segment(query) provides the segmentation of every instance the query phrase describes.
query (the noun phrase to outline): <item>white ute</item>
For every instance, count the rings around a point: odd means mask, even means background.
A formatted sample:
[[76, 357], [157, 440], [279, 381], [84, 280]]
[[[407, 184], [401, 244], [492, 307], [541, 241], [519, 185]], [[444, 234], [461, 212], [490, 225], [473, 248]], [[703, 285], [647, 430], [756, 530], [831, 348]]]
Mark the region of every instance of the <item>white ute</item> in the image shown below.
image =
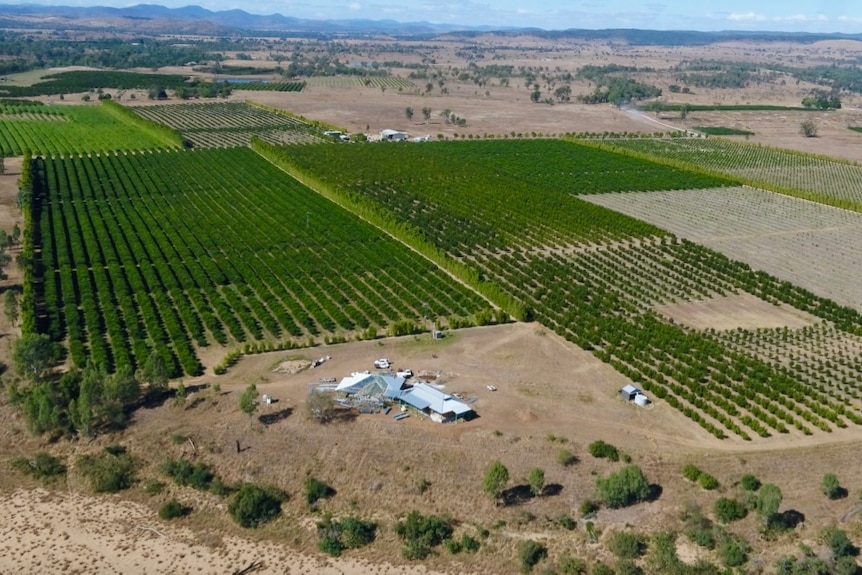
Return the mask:
[[374, 367], [378, 369], [388, 369], [391, 365], [390, 361], [389, 360], [385, 358], [381, 358], [374, 361]]
[[405, 368], [405, 369], [397, 371], [396, 374], [399, 377], [406, 379], [410, 378], [414, 375], [412, 370], [408, 368]]

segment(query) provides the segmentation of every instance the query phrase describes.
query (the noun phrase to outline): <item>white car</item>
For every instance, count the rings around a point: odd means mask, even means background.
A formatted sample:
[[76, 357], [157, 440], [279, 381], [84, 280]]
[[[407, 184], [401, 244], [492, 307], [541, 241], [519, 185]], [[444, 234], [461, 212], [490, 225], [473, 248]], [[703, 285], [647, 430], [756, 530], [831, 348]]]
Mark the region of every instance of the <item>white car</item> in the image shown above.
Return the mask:
[[391, 365], [390, 361], [389, 360], [385, 358], [381, 358], [374, 361], [374, 367], [378, 369], [388, 369]]
[[495, 391], [498, 389], [494, 386], [492, 385], [488, 385], [486, 386], [489, 391]]
[[412, 370], [410, 369], [402, 369], [404, 370], [397, 371], [396, 374], [397, 376], [402, 378], [407, 379], [413, 376], [414, 375]]

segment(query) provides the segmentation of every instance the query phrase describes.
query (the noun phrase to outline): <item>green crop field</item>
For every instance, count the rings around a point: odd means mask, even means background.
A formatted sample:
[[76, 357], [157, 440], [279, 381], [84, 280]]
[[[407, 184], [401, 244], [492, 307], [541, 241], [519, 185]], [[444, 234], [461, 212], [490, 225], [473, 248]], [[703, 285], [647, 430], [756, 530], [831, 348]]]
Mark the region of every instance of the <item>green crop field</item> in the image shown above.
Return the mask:
[[43, 71], [36, 73], [31, 72], [12, 76], [14, 81], [0, 85], [0, 96], [18, 97], [25, 96], [57, 95], [89, 91], [102, 88], [121, 89], [148, 89], [155, 86], [170, 89], [177, 89], [187, 85], [188, 78], [180, 75], [137, 73], [131, 72], [93, 69], [65, 71], [47, 74]]
[[73, 106], [55, 105], [3, 105], [0, 100], [0, 155], [5, 156], [23, 155], [26, 151], [36, 154], [79, 154], [119, 149], [130, 150], [151, 149], [179, 144], [155, 131], [146, 131], [130, 117], [115, 112], [110, 106], [101, 105]]
[[[30, 163], [33, 194], [30, 229], [36, 262], [25, 292], [29, 325], [67, 344], [74, 365], [94, 360], [112, 370], [134, 368], [156, 353], [176, 375], [201, 373], [200, 347], [305, 346], [329, 339], [373, 337], [377, 330], [410, 334], [428, 315], [451, 327], [517, 318], [537, 321], [590, 352], [716, 436], [743, 438], [794, 432], [808, 434], [861, 423], [862, 377], [856, 368], [862, 348], [862, 319], [858, 312], [673, 234], [678, 229], [661, 219], [641, 221], [585, 199], [634, 196], [659, 203], [673, 190], [733, 196], [753, 173], [803, 187], [807, 178], [834, 184], [823, 189], [833, 201], [853, 201], [852, 182], [862, 168], [825, 159], [710, 139], [641, 139], [583, 143], [553, 140], [474, 140], [411, 145], [314, 145], [322, 128], [290, 116], [244, 104], [220, 103], [124, 108], [116, 104], [65, 109], [10, 102], [0, 105], [0, 121], [42, 128], [19, 131], [17, 148], [45, 152]], [[814, 318], [803, 329], [706, 329], [674, 320], [674, 308], [722, 299], [749, 298]], [[101, 118], [114, 132], [95, 128], [78, 138], [54, 136], [44, 126], [72, 126]], [[151, 151], [160, 144], [177, 147], [183, 138], [206, 151]], [[818, 344], [825, 335], [842, 346], [840, 351]], [[768, 217], [730, 225], [767, 225]], [[803, 362], [793, 350], [807, 349]]]
[[431, 263], [277, 170], [246, 147], [223, 150], [97, 155], [64, 159], [37, 159], [32, 160], [34, 249], [40, 256], [34, 281], [38, 329], [59, 341], [67, 340], [73, 362], [82, 367], [89, 359], [112, 370], [141, 364], [153, 353], [158, 353], [175, 374], [202, 372], [195, 348], [215, 343], [225, 345], [256, 341], [292, 342], [299, 346], [327, 337], [410, 323], [426, 315], [454, 321], [491, 308], [478, 296], [458, 284]]
[[[577, 193], [714, 187], [728, 182], [576, 144], [540, 140], [442, 143], [418, 146], [296, 147], [280, 149], [258, 144], [260, 152], [333, 197], [380, 216], [380, 221], [419, 245], [426, 244], [465, 264], [523, 306], [524, 315], [536, 319], [608, 363], [718, 437], [764, 437], [794, 429], [806, 434], [862, 422], [859, 412], [862, 383], [859, 377], [826, 383], [795, 378], [793, 369], [764, 355], [760, 346], [733, 340], [711, 330], [693, 329], [674, 322], [657, 311], [658, 307], [744, 294], [813, 314], [850, 339], [862, 334], [861, 315], [690, 242], [681, 240], [647, 224], [579, 200]], [[825, 350], [818, 361], [827, 362]]]
[[296, 92], [302, 91], [306, 84], [304, 81], [286, 82], [243, 81], [233, 80], [228, 82], [235, 90], [256, 91]]
[[321, 87], [330, 88], [353, 89], [371, 88], [376, 89], [391, 89], [397, 91], [413, 92], [418, 91], [417, 86], [409, 80], [403, 78], [391, 77], [336, 76], [315, 76], [307, 79], [306, 81], [308, 88]]
[[165, 125], [176, 130], [197, 148], [246, 146], [254, 136], [272, 144], [304, 143], [331, 141], [323, 138], [322, 130], [292, 117], [277, 114], [261, 108], [243, 103], [197, 103], [191, 104], [148, 106], [129, 108], [143, 118]]

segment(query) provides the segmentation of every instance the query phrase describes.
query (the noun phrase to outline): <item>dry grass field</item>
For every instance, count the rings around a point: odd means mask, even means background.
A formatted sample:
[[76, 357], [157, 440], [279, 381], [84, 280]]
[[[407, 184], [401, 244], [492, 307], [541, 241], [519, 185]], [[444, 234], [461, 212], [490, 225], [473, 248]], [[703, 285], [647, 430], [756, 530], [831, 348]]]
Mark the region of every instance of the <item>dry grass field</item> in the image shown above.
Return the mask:
[[[804, 522], [775, 541], [761, 538], [755, 514], [732, 526], [752, 544], [750, 565], [769, 573], [776, 559], [805, 545], [823, 554], [818, 532], [831, 524], [845, 529], [856, 544], [862, 543], [859, 495], [862, 485], [859, 429], [849, 428], [806, 436], [793, 432], [765, 439], [717, 439], [660, 400], [640, 409], [618, 399], [618, 389], [629, 382], [612, 368], [533, 322], [457, 331], [436, 342], [427, 335], [351, 343], [245, 357], [225, 374], [182, 381], [190, 393], [183, 404], [166, 403], [137, 411], [128, 430], [86, 441], [33, 439], [4, 395], [0, 409], [0, 573], [231, 573], [260, 561], [258, 573], [515, 573], [518, 543], [531, 537], [550, 546], [549, 566], [567, 553], [593, 562], [613, 560], [605, 545], [614, 531], [651, 532], [680, 529], [680, 513], [696, 504], [708, 513], [718, 496], [734, 497], [746, 472], [782, 487], [783, 507], [803, 513]], [[234, 92], [231, 100], [252, 100], [361, 133], [400, 128], [414, 135], [559, 134], [570, 132], [654, 132], [706, 124], [754, 130], [752, 141], [862, 162], [862, 147], [848, 125], [862, 125], [862, 112], [849, 97], [842, 111], [814, 113], [820, 129], [817, 139], [798, 135], [799, 112], [696, 112], [684, 120], [672, 114], [646, 114], [605, 105], [533, 103], [524, 84], [478, 86], [452, 78], [446, 94], [312, 82], [302, 93]], [[856, 216], [748, 189], [618, 195], [587, 198], [656, 224], [859, 309], [862, 305], [858, 261], [853, 252], [860, 229]], [[138, 484], [120, 496], [91, 496], [73, 464], [76, 457], [119, 442], [142, 462], [137, 478], [168, 481], [157, 468], [166, 457], [185, 458], [211, 465], [225, 481], [275, 484], [289, 493], [282, 518], [259, 530], [243, 531], [228, 518], [225, 499], [169, 483], [162, 494], [150, 496]], [[474, 398], [478, 419], [444, 426], [414, 415], [397, 422], [389, 414], [348, 414], [324, 425], [307, 417], [308, 384], [370, 368], [376, 357], [390, 357], [396, 367], [434, 375], [446, 392]], [[558, 45], [534, 38], [503, 39], [488, 36], [476, 39], [499, 63], [575, 70], [586, 63], [665, 67], [677, 62], [700, 58], [758, 61], [825, 63], [858, 57], [862, 44], [848, 42], [756, 45], [733, 43], [707, 47], [673, 48], [582, 44]], [[596, 478], [620, 466], [588, 455], [587, 446], [599, 438], [624, 450], [660, 490], [655, 500], [620, 510], [601, 509], [593, 520], [601, 535], [591, 542], [577, 508], [594, 495]], [[801, 328], [811, 323], [810, 317], [745, 296], [678, 306], [660, 311], [680, 323], [698, 328]], [[392, 526], [411, 510], [449, 514], [458, 520], [456, 534], [490, 530], [478, 553], [453, 555], [442, 549], [419, 566], [404, 561]], [[336, 561], [316, 552], [315, 520], [324, 512], [373, 518], [381, 525], [376, 543]], [[499, 458], [511, 472], [510, 486], [524, 485], [531, 468], [542, 467], [552, 488], [547, 495], [498, 508], [481, 490], [485, 468]], [[796, 106], [812, 87], [788, 82], [727, 91], [709, 90], [685, 96], [688, 103], [766, 103]], [[42, 450], [56, 454], [70, 465], [69, 479], [46, 490], [5, 464], [9, 459]], [[0, 229], [20, 220], [14, 200], [19, 162], [6, 159], [7, 176], [0, 176]], [[312, 513], [303, 499], [302, 482], [309, 474], [330, 483], [338, 493]], [[239, 396], [250, 383], [277, 400], [250, 417], [239, 411]], [[717, 477], [722, 487], [710, 493], [683, 479], [680, 470], [690, 462]], [[155, 512], [171, 496], [192, 504], [195, 512], [168, 525]], [[433, 55], [439, 66], [465, 67], [468, 63], [458, 54], [465, 42], [452, 40]], [[836, 472], [850, 497], [830, 501], [819, 491], [822, 476]], [[679, 537], [678, 553], [688, 561], [717, 557]], [[0, 317], [0, 359], [8, 364], [13, 327]], [[462, 128], [445, 123], [438, 114], [446, 109], [468, 120]], [[578, 519], [574, 531], [563, 530], [553, 521], [563, 513]], [[565, 467], [557, 461], [561, 449], [571, 450], [578, 462]], [[225, 350], [211, 349], [201, 359], [211, 365]], [[673, 80], [660, 70], [654, 79], [665, 87]], [[587, 93], [589, 84], [574, 82], [573, 94]], [[427, 124], [419, 112], [425, 106], [435, 111]], [[318, 368], [307, 367], [320, 356], [332, 357]], [[417, 111], [409, 122], [404, 113], [408, 105]], [[259, 53], [254, 62], [266, 65], [267, 54]]]

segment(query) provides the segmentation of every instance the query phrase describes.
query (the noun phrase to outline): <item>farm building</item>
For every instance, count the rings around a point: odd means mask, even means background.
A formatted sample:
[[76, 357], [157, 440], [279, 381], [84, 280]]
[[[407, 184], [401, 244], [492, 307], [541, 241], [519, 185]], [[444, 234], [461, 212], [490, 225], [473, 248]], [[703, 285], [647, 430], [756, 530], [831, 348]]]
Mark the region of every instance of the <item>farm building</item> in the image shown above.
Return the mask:
[[642, 407], [649, 403], [648, 397], [638, 388], [630, 384], [623, 387], [620, 391], [620, 395], [623, 400], [633, 402], [637, 405]]
[[400, 403], [414, 408], [430, 416], [433, 421], [444, 422], [467, 419], [475, 415], [473, 408], [469, 405], [427, 384], [419, 383], [400, 393], [397, 399]]
[[389, 129], [385, 129], [379, 132], [379, 136], [381, 141], [402, 141], [407, 140], [409, 136], [407, 133]]
[[375, 397], [391, 399], [398, 397], [400, 393], [405, 380], [401, 377], [378, 374], [373, 374], [362, 372], [356, 372], [347, 377], [343, 378], [336, 388], [335, 392], [360, 397]]

